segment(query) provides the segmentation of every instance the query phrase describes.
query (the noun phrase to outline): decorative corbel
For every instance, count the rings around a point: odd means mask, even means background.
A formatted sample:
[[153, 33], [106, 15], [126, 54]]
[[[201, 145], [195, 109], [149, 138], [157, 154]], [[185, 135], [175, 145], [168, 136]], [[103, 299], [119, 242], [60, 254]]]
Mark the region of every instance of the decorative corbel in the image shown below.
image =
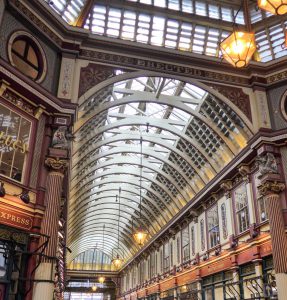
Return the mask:
[[249, 179], [250, 171], [250, 166], [246, 165], [247, 164], [243, 164], [239, 166], [238, 169], [239, 174], [240, 174], [245, 182], [248, 183], [250, 182], [250, 177]]
[[227, 198], [230, 198], [231, 196], [231, 192], [233, 185], [231, 180], [225, 180], [227, 181], [223, 181], [220, 185], [220, 188], [223, 189], [224, 193]]

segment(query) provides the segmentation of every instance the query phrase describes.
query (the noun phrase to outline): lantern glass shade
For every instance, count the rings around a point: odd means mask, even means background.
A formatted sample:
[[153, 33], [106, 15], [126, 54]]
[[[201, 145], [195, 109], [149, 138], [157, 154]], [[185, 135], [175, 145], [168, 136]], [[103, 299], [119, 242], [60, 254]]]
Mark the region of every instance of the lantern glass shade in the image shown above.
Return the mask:
[[144, 244], [146, 240], [148, 235], [146, 231], [145, 231], [141, 228], [139, 228], [133, 235], [134, 238], [137, 244], [141, 246], [142, 245]]
[[224, 58], [235, 67], [240, 68], [247, 66], [253, 55], [256, 50], [255, 35], [254, 33], [239, 31], [235, 31], [220, 43], [220, 47], [221, 51]]
[[120, 268], [122, 264], [122, 260], [119, 256], [118, 253], [116, 257], [117, 258], [112, 259], [112, 263], [116, 269], [119, 269]]
[[105, 277], [101, 276], [102, 277], [99, 277], [98, 281], [99, 279], [99, 283], [103, 284], [105, 281]]
[[283, 15], [287, 13], [287, 0], [258, 0], [258, 6], [259, 8], [269, 12], [276, 15]]
[[92, 291], [95, 292], [97, 290], [97, 286], [95, 285], [92, 286]]

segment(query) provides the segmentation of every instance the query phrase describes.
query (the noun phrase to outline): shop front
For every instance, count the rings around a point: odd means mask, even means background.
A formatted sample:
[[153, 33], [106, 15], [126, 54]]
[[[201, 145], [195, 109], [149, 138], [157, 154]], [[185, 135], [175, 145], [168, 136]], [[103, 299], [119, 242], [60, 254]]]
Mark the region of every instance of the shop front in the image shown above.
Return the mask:
[[26, 283], [24, 279], [26, 276], [27, 248], [28, 244], [28, 234], [20, 230], [15, 229], [0, 225], [0, 300], [9, 299], [13, 299], [17, 300], [24, 299], [26, 288]]

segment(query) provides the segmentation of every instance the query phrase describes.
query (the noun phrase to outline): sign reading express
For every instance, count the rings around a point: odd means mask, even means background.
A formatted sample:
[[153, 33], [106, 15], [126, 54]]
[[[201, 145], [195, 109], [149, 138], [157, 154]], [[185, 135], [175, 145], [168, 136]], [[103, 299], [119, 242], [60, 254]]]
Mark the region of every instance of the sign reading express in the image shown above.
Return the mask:
[[25, 230], [30, 230], [32, 227], [32, 223], [33, 221], [31, 217], [21, 214], [21, 213], [5, 209], [6, 208], [0, 207], [0, 224], [4, 224], [19, 228]]

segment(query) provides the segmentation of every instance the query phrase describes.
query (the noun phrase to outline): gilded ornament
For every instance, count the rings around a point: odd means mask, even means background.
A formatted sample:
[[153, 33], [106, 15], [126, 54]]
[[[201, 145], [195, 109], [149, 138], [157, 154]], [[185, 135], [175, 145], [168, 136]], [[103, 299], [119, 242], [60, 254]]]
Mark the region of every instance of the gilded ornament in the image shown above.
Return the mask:
[[273, 193], [278, 194], [283, 191], [284, 191], [285, 187], [285, 184], [281, 182], [273, 181], [267, 181], [263, 183], [258, 187], [259, 194], [263, 196]]
[[45, 165], [54, 170], [62, 170], [66, 169], [68, 165], [68, 161], [66, 160], [61, 159], [57, 157], [57, 158], [48, 157], [45, 161]]

